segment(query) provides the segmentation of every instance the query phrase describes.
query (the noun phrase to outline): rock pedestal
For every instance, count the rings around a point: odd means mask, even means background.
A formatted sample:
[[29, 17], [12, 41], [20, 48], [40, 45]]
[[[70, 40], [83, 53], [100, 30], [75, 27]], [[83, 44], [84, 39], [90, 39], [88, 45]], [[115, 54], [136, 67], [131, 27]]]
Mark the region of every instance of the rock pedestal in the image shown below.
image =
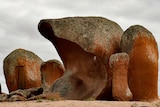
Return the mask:
[[127, 101], [132, 100], [132, 96], [133, 97], [128, 85], [128, 77], [127, 79], [128, 72], [128, 68], [129, 58], [128, 54], [124, 53], [119, 53], [111, 55], [109, 62], [112, 73], [113, 71], [112, 86], [112, 93], [114, 100], [123, 101]]
[[26, 89], [34, 87], [40, 87], [41, 85], [41, 76], [40, 69], [42, 62], [42, 61], [38, 56], [31, 52], [23, 49], [16, 49], [7, 56], [4, 60], [3, 69], [4, 69], [4, 73], [8, 89], [9, 89], [9, 92], [14, 91], [18, 89]]
[[128, 53], [130, 60], [129, 59], [128, 78], [128, 83], [133, 95], [133, 100], [150, 100], [157, 99], [158, 97], [158, 73], [158, 51], [157, 44], [151, 32], [150, 32], [145, 28], [141, 26], [137, 25], [133, 26], [132, 26], [125, 31], [122, 37], [121, 44], [121, 48], [122, 52], [124, 52]]

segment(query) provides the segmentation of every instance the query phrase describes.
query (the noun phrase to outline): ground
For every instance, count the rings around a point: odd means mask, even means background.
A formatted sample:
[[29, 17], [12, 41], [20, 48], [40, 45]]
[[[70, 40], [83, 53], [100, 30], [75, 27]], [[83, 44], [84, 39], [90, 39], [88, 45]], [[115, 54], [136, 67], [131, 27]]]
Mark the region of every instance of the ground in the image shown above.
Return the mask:
[[25, 101], [9, 102], [0, 102], [0, 107], [160, 107], [160, 100], [153, 101], [149, 102], [130, 101], [94, 101], [96, 100], [90, 101], [85, 101], [69, 100], [56, 101], [48, 100], [44, 100], [38, 99], [40, 100], [29, 101]]

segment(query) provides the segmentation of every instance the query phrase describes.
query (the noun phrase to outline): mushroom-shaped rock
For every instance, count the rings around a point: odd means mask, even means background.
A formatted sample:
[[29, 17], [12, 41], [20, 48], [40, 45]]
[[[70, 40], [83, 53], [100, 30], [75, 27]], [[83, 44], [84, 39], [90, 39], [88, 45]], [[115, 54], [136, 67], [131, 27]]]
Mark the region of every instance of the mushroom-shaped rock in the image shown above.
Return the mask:
[[128, 54], [124, 53], [118, 53], [111, 55], [109, 62], [110, 68], [111, 66], [111, 71], [113, 72], [112, 85], [112, 93], [114, 100], [125, 101], [127, 101], [132, 100], [132, 96], [133, 97], [128, 85], [128, 77], [127, 79], [128, 71], [129, 58]]
[[69, 18], [55, 19], [47, 19], [41, 20], [38, 27], [41, 34], [46, 38], [52, 42], [57, 50], [64, 64], [65, 72], [63, 76], [57, 80], [51, 88], [51, 93], [58, 92], [63, 97], [67, 99], [84, 99], [92, 97], [93, 98], [97, 98], [101, 99], [103, 98], [107, 99], [109, 94], [111, 93], [111, 82], [109, 66], [108, 62], [110, 55], [119, 51], [120, 40], [122, 35], [123, 31], [119, 25], [114, 22], [104, 18], [100, 17], [67, 17]]
[[50, 61], [44, 62], [41, 66], [41, 70], [42, 84], [45, 91], [46, 88], [46, 92], [48, 88], [49, 90], [49, 88], [55, 81], [55, 80], [59, 78], [63, 75], [64, 71], [64, 67], [61, 63], [60, 61], [56, 60], [48, 60]]
[[154, 37], [153, 37], [152, 33], [145, 28], [139, 25], [134, 25], [136, 26], [132, 26], [125, 31], [122, 37], [121, 44], [121, 48], [123, 53], [124, 52], [128, 53], [130, 59], [129, 61], [128, 76], [128, 80], [129, 86], [133, 95], [133, 100], [150, 100], [157, 99], [158, 97], [157, 92], [158, 86], [157, 88], [158, 76], [158, 51], [157, 44]]
[[32, 52], [22, 49], [16, 49], [7, 56], [4, 60], [3, 65], [4, 73], [8, 89], [9, 89], [9, 92], [14, 91], [18, 89], [26, 89], [34, 87], [40, 87], [41, 85], [41, 78], [40, 69], [42, 62], [42, 60], [36, 55]]

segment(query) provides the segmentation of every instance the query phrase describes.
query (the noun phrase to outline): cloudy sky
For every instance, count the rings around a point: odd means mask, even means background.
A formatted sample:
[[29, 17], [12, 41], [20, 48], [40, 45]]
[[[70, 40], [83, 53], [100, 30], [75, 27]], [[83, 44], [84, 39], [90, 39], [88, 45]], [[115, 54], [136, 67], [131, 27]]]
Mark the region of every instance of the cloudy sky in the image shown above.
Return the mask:
[[138, 24], [142, 25], [149, 30], [150, 30], [155, 37], [160, 48], [160, 29], [159, 31], [160, 23], [160, 0], [78, 0], [80, 1], [74, 0], [1, 0], [0, 3], [0, 84], [1, 82], [3, 92], [8, 92], [5, 83], [3, 72], [3, 60], [9, 53], [18, 48], [22, 48], [31, 51], [35, 53], [45, 61], [52, 59], [56, 59], [60, 60], [53, 45], [47, 40], [41, 36], [37, 29], [38, 22], [42, 19], [47, 18], [59, 18], [73, 16], [101, 16], [107, 18], [116, 22], [121, 26], [123, 30], [126, 30], [129, 26], [133, 25]]

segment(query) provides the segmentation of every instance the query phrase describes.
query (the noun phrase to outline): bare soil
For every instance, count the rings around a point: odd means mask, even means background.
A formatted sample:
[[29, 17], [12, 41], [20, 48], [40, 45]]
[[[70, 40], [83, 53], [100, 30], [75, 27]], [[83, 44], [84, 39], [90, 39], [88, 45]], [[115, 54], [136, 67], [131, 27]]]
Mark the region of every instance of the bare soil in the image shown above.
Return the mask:
[[40, 100], [29, 101], [25, 101], [9, 102], [0, 102], [0, 107], [160, 107], [160, 100], [148, 102], [132, 101], [94, 101], [96, 100], [92, 101], [85, 101], [69, 100], [54, 101], [48, 100], [44, 100], [38, 99]]

